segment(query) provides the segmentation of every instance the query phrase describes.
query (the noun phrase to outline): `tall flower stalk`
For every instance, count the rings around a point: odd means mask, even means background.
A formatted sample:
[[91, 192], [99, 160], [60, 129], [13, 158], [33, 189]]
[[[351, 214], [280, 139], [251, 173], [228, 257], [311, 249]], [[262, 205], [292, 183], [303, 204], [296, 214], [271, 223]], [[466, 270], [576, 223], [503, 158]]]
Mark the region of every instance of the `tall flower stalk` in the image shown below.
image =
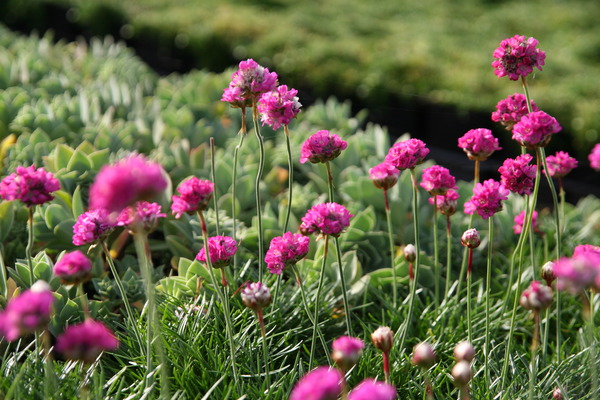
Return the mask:
[[467, 283], [467, 296], [466, 300], [467, 304], [467, 322], [468, 342], [472, 342], [472, 313], [471, 309], [472, 295], [471, 296], [472, 286], [471, 282], [472, 276], [473, 250], [479, 246], [481, 242], [480, 236], [477, 230], [472, 228], [464, 232], [461, 238], [461, 243], [468, 251], [468, 259], [467, 263], [468, 265], [466, 273]]
[[248, 283], [241, 293], [242, 302], [249, 308], [255, 311], [261, 334], [262, 340], [263, 356], [263, 360], [267, 385], [270, 390], [271, 384], [269, 365], [269, 355], [266, 340], [266, 332], [264, 322], [263, 308], [267, 307], [271, 302], [271, 295], [268, 287], [259, 282], [254, 283]]

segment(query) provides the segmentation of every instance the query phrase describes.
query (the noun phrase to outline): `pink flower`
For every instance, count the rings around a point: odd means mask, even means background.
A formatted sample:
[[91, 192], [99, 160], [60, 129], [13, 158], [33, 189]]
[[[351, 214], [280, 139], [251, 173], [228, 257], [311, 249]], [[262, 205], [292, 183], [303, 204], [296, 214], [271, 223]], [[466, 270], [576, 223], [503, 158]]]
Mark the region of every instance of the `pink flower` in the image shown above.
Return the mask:
[[347, 148], [347, 142], [343, 140], [336, 134], [332, 134], [326, 130], [320, 130], [307, 139], [303, 144], [301, 148], [301, 152], [300, 163], [305, 164], [308, 160], [312, 163], [325, 163], [338, 157], [343, 150]]
[[316, 232], [326, 235], [338, 236], [349, 226], [350, 220], [353, 215], [342, 205], [333, 202], [331, 203], [324, 203], [318, 204], [309, 209], [302, 219], [302, 223], [299, 229], [302, 234], [310, 234]]
[[78, 284], [87, 281], [90, 277], [92, 267], [91, 262], [81, 251], [77, 250], [69, 253], [65, 253], [59, 261], [55, 265], [53, 269], [54, 275], [58, 277], [63, 284]]
[[573, 253], [573, 257], [577, 257], [581, 256], [588, 257], [600, 257], [600, 246], [596, 246], [588, 244], [583, 244], [575, 247]]
[[461, 238], [461, 244], [466, 247], [472, 249], [479, 247], [481, 243], [481, 239], [480, 235], [477, 230], [478, 229], [472, 228], [470, 228], [464, 232]]
[[279, 236], [272, 239], [268, 250], [265, 256], [265, 262], [270, 272], [279, 276], [284, 268], [295, 265], [299, 261], [306, 256], [309, 250], [310, 238], [301, 234], [294, 234], [290, 232], [286, 232], [283, 236]]
[[[529, 113], [526, 96], [520, 93], [516, 93], [509, 96], [505, 99], [499, 101], [496, 106], [496, 111], [492, 113], [491, 119], [495, 122], [499, 122], [506, 127], [507, 130], [512, 130], [514, 124], [520, 121], [523, 116]], [[539, 111], [539, 109], [533, 101], [531, 101], [531, 105], [532, 111]]]
[[252, 59], [239, 62], [239, 67], [237, 71], [233, 73], [231, 82], [228, 87], [224, 91], [221, 101], [225, 101], [236, 107], [244, 107], [252, 105], [252, 99], [257, 97], [264, 93], [274, 90], [277, 86], [277, 74], [274, 72], [270, 73], [268, 69], [261, 66]]
[[515, 193], [523, 195], [524, 194], [529, 195], [533, 191], [534, 181], [537, 171], [537, 167], [528, 163], [534, 158], [528, 154], [523, 154], [514, 159], [506, 159], [498, 170], [501, 175], [501, 184], [507, 189]]
[[442, 195], [451, 189], [456, 189], [456, 181], [447, 168], [438, 165], [434, 165], [423, 170], [421, 186], [432, 195]]
[[494, 151], [501, 150], [501, 148], [498, 143], [498, 139], [493, 136], [491, 130], [483, 128], [469, 130], [462, 137], [458, 139], [458, 147], [463, 149], [463, 150], [471, 160], [485, 161]]
[[572, 257], [563, 257], [554, 262], [553, 272], [557, 279], [557, 288], [560, 290], [566, 290], [574, 294], [578, 294], [589, 288], [593, 288], [600, 289], [600, 250], [593, 251], [595, 246], [576, 248]]
[[395, 387], [389, 384], [375, 380], [371, 378], [367, 378], [358, 384], [350, 393], [347, 400], [392, 400], [396, 399], [396, 391]]
[[[516, 234], [520, 234], [522, 231], [525, 221], [526, 213], [525, 210], [515, 216], [514, 220], [513, 231]], [[534, 210], [533, 212], [532, 221], [532, 228], [534, 232], [538, 232], [537, 223], [538, 216], [538, 212]]]
[[477, 183], [473, 190], [473, 196], [464, 206], [466, 214], [472, 214], [476, 212], [484, 219], [491, 217], [497, 212], [502, 211], [502, 200], [507, 200], [509, 192], [502, 184], [490, 178], [482, 183]]
[[[216, 268], [223, 268], [229, 265], [237, 250], [237, 243], [233, 238], [226, 236], [216, 236], [208, 238], [209, 257], [213, 267]], [[207, 263], [204, 247], [203, 247], [196, 256], [196, 260]]]
[[494, 73], [499, 77], [508, 76], [510, 80], [517, 80], [521, 77], [525, 77], [533, 71], [533, 67], [537, 67], [541, 71], [544, 64], [545, 57], [545, 53], [536, 47], [539, 42], [533, 38], [525, 38], [525, 36], [515, 35], [514, 37], [508, 38], [503, 40], [493, 54], [494, 60], [491, 65], [495, 68]]
[[119, 342], [115, 335], [110, 329], [100, 322], [91, 319], [87, 319], [82, 323], [68, 326], [62, 334], [58, 336], [55, 347], [58, 352], [62, 353], [65, 358], [76, 361], [82, 361], [86, 364], [92, 364], [105, 351], [113, 351], [118, 348]]
[[23, 292], [18, 296], [10, 299], [5, 309], [0, 315], [0, 334], [3, 334], [6, 340], [10, 342], [14, 341], [23, 336], [33, 333], [37, 330], [45, 327], [50, 320], [50, 316], [54, 300], [54, 296], [46, 282], [38, 281], [29, 289]]
[[141, 201], [132, 206], [128, 207], [122, 210], [117, 220], [117, 225], [127, 227], [130, 231], [134, 232], [140, 229], [146, 232], [151, 232], [155, 230], [158, 225], [158, 218], [162, 218], [166, 217], [166, 214], [162, 213], [162, 208], [160, 204], [156, 203], [150, 203], [145, 201]]
[[557, 151], [554, 156], [551, 155], [546, 158], [547, 165], [548, 167], [548, 171], [551, 177], [561, 178], [568, 174], [572, 170], [578, 166], [578, 162], [574, 157], [570, 157], [568, 153], [563, 151]]
[[370, 169], [369, 173], [375, 187], [385, 190], [387, 190], [394, 186], [397, 182], [400, 174], [400, 171], [392, 165], [386, 162], [384, 162]]
[[107, 211], [103, 209], [94, 209], [86, 212], [80, 215], [73, 227], [73, 245], [80, 246], [86, 244], [93, 243], [106, 237], [114, 227], [114, 225], [110, 220]]
[[274, 90], [262, 94], [259, 99], [257, 107], [261, 115], [261, 122], [270, 126], [276, 131], [282, 125], [289, 125], [290, 121], [300, 112], [301, 105], [297, 96], [298, 91], [294, 89], [290, 89], [285, 85], [281, 85]]
[[384, 160], [400, 170], [411, 169], [423, 162], [423, 159], [429, 154], [429, 150], [424, 142], [415, 138], [396, 143], [390, 149]]
[[593, 148], [589, 155], [588, 154], [588, 159], [590, 163], [590, 167], [596, 171], [600, 171], [600, 143], [597, 143]]
[[428, 200], [431, 205], [435, 205], [437, 197], [437, 209], [444, 215], [451, 216], [456, 212], [457, 202], [459, 195], [454, 189], [450, 189], [443, 195], [438, 195], [430, 197]]
[[191, 177], [180, 184], [177, 190], [180, 194], [180, 196], [173, 195], [171, 209], [176, 218], [180, 218], [182, 214], [186, 213], [190, 214], [198, 210], [202, 211], [207, 207], [214, 191], [214, 184], [208, 180], [202, 180], [195, 177]]
[[362, 349], [364, 348], [364, 342], [358, 338], [347, 336], [341, 336], [333, 341], [332, 346], [333, 351], [331, 357], [342, 370], [347, 371], [357, 363], [362, 353]]
[[533, 281], [530, 286], [523, 292], [520, 299], [520, 303], [522, 307], [528, 310], [532, 310], [539, 311], [543, 310], [549, 307], [552, 301], [552, 290], [549, 286], [543, 285], [537, 281]]
[[162, 192], [168, 186], [163, 169], [159, 164], [147, 161], [143, 155], [131, 155], [111, 165], [107, 165], [102, 168], [96, 177], [89, 191], [91, 209], [104, 208], [110, 213], [118, 212], [138, 201], [151, 199]]
[[292, 391], [289, 400], [337, 400], [342, 392], [342, 386], [341, 384], [343, 377], [338, 369], [332, 369], [325, 366], [320, 366], [305, 375], [297, 382]]
[[514, 125], [512, 139], [516, 140], [520, 145], [532, 149], [539, 147], [544, 147], [549, 143], [552, 134], [554, 134], [562, 130], [562, 128], [555, 118], [542, 111], [535, 111], [522, 117], [520, 121]]
[[59, 181], [54, 177], [52, 173], [45, 171], [43, 167], [37, 169], [33, 166], [26, 167], [18, 166], [12, 174], [4, 178], [0, 183], [0, 197], [6, 200], [20, 200], [29, 207], [45, 203], [51, 201], [54, 197], [51, 193], [60, 189]]
[[241, 291], [241, 295], [242, 301], [246, 307], [250, 308], [256, 311], [261, 310], [266, 307], [271, 303], [271, 295], [268, 287], [260, 282], [253, 283], [248, 283]]

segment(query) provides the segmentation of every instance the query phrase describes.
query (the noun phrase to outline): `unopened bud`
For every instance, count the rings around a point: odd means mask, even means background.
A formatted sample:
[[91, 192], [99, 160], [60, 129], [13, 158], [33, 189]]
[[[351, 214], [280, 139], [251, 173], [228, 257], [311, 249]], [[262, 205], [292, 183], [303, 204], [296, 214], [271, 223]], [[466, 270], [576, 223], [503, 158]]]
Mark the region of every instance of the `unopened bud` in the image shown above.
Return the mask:
[[381, 326], [377, 329], [371, 334], [371, 338], [374, 346], [383, 352], [386, 353], [390, 351], [393, 345], [394, 334], [392, 330], [388, 327]]
[[241, 291], [241, 295], [242, 301], [247, 307], [252, 309], [256, 311], [262, 309], [270, 304], [271, 300], [271, 295], [268, 287], [260, 282], [254, 283], [248, 283], [246, 287]]
[[552, 289], [547, 286], [542, 285], [537, 281], [533, 281], [530, 286], [522, 294], [520, 300], [520, 305], [526, 309], [538, 311], [543, 310], [549, 307], [552, 301]]
[[476, 229], [475, 228], [471, 228], [464, 232], [461, 238], [461, 243], [462, 245], [471, 249], [477, 248], [480, 245], [481, 241], [480, 235]]
[[35, 293], [39, 293], [51, 291], [51, 288], [47, 282], [40, 280], [38, 280], [30, 287], [30, 291]]
[[472, 377], [472, 373], [469, 361], [458, 361], [454, 366], [451, 373], [454, 380], [454, 384], [458, 387], [463, 387], [467, 385], [470, 381]]
[[414, 347], [411, 362], [413, 365], [418, 366], [422, 368], [428, 368], [432, 366], [435, 362], [436, 354], [433, 348], [430, 344], [425, 342], [421, 342]]
[[546, 282], [548, 286], [552, 286], [552, 282], [557, 279], [554, 273], [554, 262], [551, 261], [546, 263], [542, 266], [542, 271], [541, 275], [542, 277]]
[[564, 397], [560, 388], [556, 388], [553, 393], [553, 400], [564, 400]]
[[416, 258], [416, 249], [414, 245], [413, 244], [409, 244], [404, 247], [404, 252], [403, 250], [405, 260], [408, 262], [414, 262]]
[[475, 350], [472, 344], [468, 342], [464, 341], [458, 344], [454, 349], [454, 356], [457, 361], [466, 361], [471, 362], [474, 358], [475, 354]]
[[358, 338], [347, 336], [342, 336], [333, 341], [332, 346], [332, 358], [334, 361], [342, 370], [347, 371], [357, 363], [362, 353], [362, 350], [364, 346], [364, 342]]

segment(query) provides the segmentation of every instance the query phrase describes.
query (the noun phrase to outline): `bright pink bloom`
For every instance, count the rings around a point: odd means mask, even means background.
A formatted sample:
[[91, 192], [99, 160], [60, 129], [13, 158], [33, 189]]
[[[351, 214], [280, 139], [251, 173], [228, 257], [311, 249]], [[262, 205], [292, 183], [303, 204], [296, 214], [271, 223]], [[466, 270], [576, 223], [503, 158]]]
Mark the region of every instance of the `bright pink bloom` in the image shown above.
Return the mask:
[[292, 391], [289, 400], [337, 400], [342, 392], [342, 386], [341, 384], [343, 377], [339, 370], [330, 368], [325, 366], [320, 366], [305, 375], [297, 382]]
[[46, 282], [38, 281], [29, 289], [23, 292], [18, 296], [10, 299], [6, 307], [0, 315], [0, 334], [3, 334], [6, 340], [10, 342], [14, 341], [23, 336], [33, 333], [37, 330], [43, 328], [48, 324], [54, 301], [54, 296]]
[[108, 235], [115, 225], [111, 221], [107, 211], [103, 209], [94, 209], [86, 212], [80, 215], [73, 227], [73, 245], [80, 246], [86, 244], [93, 243], [103, 238]]
[[[529, 113], [526, 96], [520, 93], [516, 93], [509, 96], [505, 99], [499, 101], [496, 106], [496, 111], [492, 113], [491, 119], [495, 122], [498, 122], [505, 126], [507, 130], [512, 130], [514, 124], [520, 121], [523, 116]], [[532, 111], [539, 111], [539, 109], [533, 101], [531, 101], [531, 105]]]
[[180, 184], [177, 190], [180, 194], [180, 196], [173, 195], [171, 209], [176, 218], [180, 218], [182, 214], [186, 213], [190, 214], [199, 210], [202, 211], [207, 207], [214, 191], [214, 184], [208, 180], [202, 180], [195, 177], [191, 177]]
[[362, 353], [362, 349], [364, 348], [364, 342], [358, 338], [347, 336], [341, 336], [333, 341], [332, 346], [333, 351], [331, 357], [342, 370], [347, 371], [357, 363]]
[[508, 76], [510, 80], [517, 80], [521, 77], [525, 77], [533, 72], [533, 67], [537, 67], [541, 72], [545, 59], [545, 53], [536, 47], [539, 42], [533, 38], [525, 38], [525, 36], [516, 35], [513, 37], [502, 40], [499, 47], [494, 51], [493, 56], [495, 60], [491, 64], [495, 69], [494, 73], [499, 77]]
[[299, 229], [302, 234], [310, 234], [316, 232], [326, 235], [331, 235], [335, 237], [339, 236], [350, 224], [350, 218], [354, 216], [343, 206], [336, 203], [335, 202], [318, 204], [309, 209], [302, 219], [302, 223]]
[[501, 184], [493, 179], [489, 179], [481, 183], [477, 183], [473, 190], [473, 196], [464, 206], [466, 214], [472, 214], [476, 212], [478, 214], [484, 219], [491, 217], [497, 212], [502, 211], [502, 201], [508, 198], [509, 191]]
[[18, 166], [12, 174], [4, 178], [0, 183], [0, 197], [6, 200], [20, 200], [29, 207], [45, 203], [51, 201], [54, 197], [51, 193], [60, 189], [60, 183], [51, 173], [46, 171], [42, 168], [37, 169], [33, 166], [26, 167]]
[[434, 165], [423, 170], [421, 186], [432, 195], [442, 195], [451, 189], [456, 189], [456, 181], [447, 168], [438, 165]]
[[514, 159], [506, 159], [498, 170], [501, 175], [501, 182], [504, 187], [514, 193], [530, 195], [534, 185], [534, 181], [537, 171], [537, 166], [528, 164], [534, 158], [529, 154], [523, 154]]
[[58, 277], [63, 284], [76, 284], [84, 282], [88, 280], [90, 276], [92, 267], [91, 261], [79, 249], [69, 253], [65, 253], [59, 261], [55, 265], [53, 269], [54, 275]]
[[521, 306], [528, 310], [534, 310], [538, 311], [543, 310], [549, 307], [552, 301], [552, 290], [548, 285], [543, 285], [537, 281], [533, 281], [529, 287], [525, 289], [521, 296], [520, 301]]
[[589, 288], [600, 289], [600, 250], [595, 246], [591, 246], [579, 247], [578, 245], [572, 257], [564, 257], [554, 262], [553, 272], [557, 279], [557, 288], [560, 290], [566, 290], [574, 294], [578, 294]]
[[384, 382], [377, 381], [371, 378], [367, 378], [359, 383], [350, 393], [347, 400], [393, 400], [397, 398], [396, 390], [395, 387]]
[[384, 162], [370, 169], [369, 173], [375, 187], [385, 190], [387, 190], [394, 186], [397, 182], [400, 174], [400, 171], [392, 165], [386, 162]]
[[498, 143], [498, 139], [493, 136], [491, 130], [483, 128], [479, 128], [477, 129], [472, 129], [465, 133], [462, 137], [458, 139], [458, 147], [463, 149], [463, 150], [471, 160], [485, 161], [493, 152], [502, 149]]
[[589, 155], [588, 154], [588, 159], [590, 163], [590, 167], [596, 171], [600, 171], [600, 143], [597, 143], [593, 148]]
[[583, 244], [575, 247], [573, 253], [573, 257], [577, 257], [581, 256], [588, 257], [600, 257], [600, 246], [596, 246], [588, 244]]
[[339, 156], [343, 150], [347, 148], [347, 142], [343, 140], [336, 134], [332, 134], [326, 130], [320, 130], [308, 138], [303, 144], [301, 148], [301, 152], [300, 163], [305, 164], [308, 160], [312, 163], [324, 163], [331, 161]]
[[141, 201], [132, 206], [128, 207], [122, 210], [117, 220], [117, 225], [127, 227], [130, 231], [134, 232], [140, 229], [144, 230], [146, 232], [151, 232], [155, 230], [158, 224], [158, 218], [162, 218], [166, 217], [166, 214], [161, 212], [162, 208], [160, 204], [156, 203], [150, 203], [145, 201]]
[[[231, 261], [237, 250], [237, 243], [233, 238], [226, 236], [216, 236], [208, 238], [209, 257], [213, 267], [216, 268], [223, 268], [230, 265]], [[196, 256], [196, 260], [207, 263], [204, 246]]]
[[100, 322], [91, 319], [87, 319], [82, 323], [68, 326], [62, 334], [58, 336], [56, 343], [56, 350], [69, 360], [82, 361], [86, 364], [92, 364], [105, 351], [113, 351], [118, 348], [119, 342], [115, 335], [110, 329]]
[[423, 162], [423, 159], [429, 154], [429, 150], [424, 142], [415, 138], [396, 143], [389, 150], [385, 158], [385, 162], [389, 163], [399, 170], [411, 169]]
[[231, 82], [228, 87], [224, 91], [221, 101], [225, 101], [236, 107], [244, 107], [252, 105], [252, 98], [256, 98], [262, 94], [274, 90], [277, 86], [277, 74], [261, 66], [252, 59], [239, 62], [239, 67], [237, 71], [233, 73]]
[[568, 152], [561, 151], [557, 151], [554, 156], [551, 155], [546, 157], [547, 167], [548, 165], [548, 171], [551, 177], [561, 178], [568, 174], [572, 170], [577, 167], [578, 161], [574, 158], [569, 156]]
[[270, 126], [276, 131], [282, 125], [288, 125], [291, 121], [300, 111], [301, 105], [297, 96], [297, 90], [293, 89], [288, 89], [287, 85], [282, 85], [273, 90], [262, 94], [259, 99], [257, 107], [261, 115], [261, 122]]
[[141, 155], [131, 155], [111, 165], [105, 165], [97, 175], [89, 191], [91, 209], [104, 208], [110, 213], [118, 212], [138, 201], [150, 199], [163, 192], [167, 185], [164, 171], [159, 164], [148, 161]]
[[[522, 231], [525, 221], [526, 213], [525, 210], [515, 216], [514, 221], [513, 230], [515, 234], [520, 234]], [[534, 210], [533, 212], [532, 221], [532, 228], [534, 232], [538, 232], [537, 223], [538, 216], [538, 212]]]
[[516, 140], [520, 145], [532, 149], [539, 147], [544, 147], [549, 143], [552, 134], [554, 134], [562, 130], [562, 128], [555, 118], [542, 111], [535, 111], [522, 117], [520, 121], [514, 125], [512, 139]]
[[306, 256], [309, 250], [310, 238], [301, 234], [286, 232], [283, 236], [279, 236], [272, 239], [268, 250], [265, 256], [265, 262], [270, 272], [279, 276], [284, 268], [295, 265], [299, 261]]
[[241, 291], [241, 295], [242, 301], [246, 307], [250, 308], [256, 311], [261, 310], [266, 307], [271, 303], [271, 295], [268, 287], [260, 282], [254, 282], [256, 283], [249, 282]]
[[435, 201], [437, 197], [437, 208], [443, 215], [452, 216], [456, 211], [457, 205], [457, 201], [460, 196], [454, 189], [449, 189], [445, 194], [441, 195], [431, 196], [428, 200], [431, 205], [436, 205]]

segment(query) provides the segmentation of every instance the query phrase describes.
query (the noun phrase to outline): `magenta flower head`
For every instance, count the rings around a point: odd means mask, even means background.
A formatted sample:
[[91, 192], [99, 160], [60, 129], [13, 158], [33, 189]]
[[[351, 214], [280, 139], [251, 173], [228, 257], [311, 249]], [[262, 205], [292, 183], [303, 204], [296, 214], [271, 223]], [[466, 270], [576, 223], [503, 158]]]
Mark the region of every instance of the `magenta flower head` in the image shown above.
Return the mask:
[[567, 152], [562, 151], [558, 151], [553, 155], [547, 156], [546, 159], [549, 173], [551, 177], [557, 178], [561, 178], [567, 175], [572, 170], [577, 167], [578, 161], [574, 158], [569, 156]]
[[396, 391], [395, 387], [384, 382], [377, 381], [371, 378], [367, 378], [359, 383], [350, 393], [347, 400], [392, 400], [396, 399]]
[[244, 107], [252, 105], [252, 99], [257, 97], [264, 93], [274, 90], [278, 85], [277, 74], [261, 66], [252, 59], [239, 62], [239, 67], [237, 71], [233, 73], [231, 82], [228, 87], [224, 91], [221, 101], [229, 102], [233, 107]]
[[82, 361], [86, 364], [92, 364], [105, 351], [113, 351], [118, 348], [119, 342], [115, 335], [110, 329], [100, 322], [91, 319], [87, 319], [82, 323], [75, 325], [68, 326], [62, 334], [58, 336], [55, 349], [62, 354], [67, 359], [77, 361]]
[[521, 77], [525, 77], [533, 72], [533, 68], [536, 67], [541, 71], [545, 60], [545, 52], [536, 47], [539, 41], [531, 37], [527, 38], [524, 36], [516, 35], [513, 37], [502, 40], [499, 47], [493, 53], [494, 60], [491, 65], [495, 68], [494, 74], [499, 77], [508, 76], [510, 80], [517, 80]]
[[[525, 220], [526, 214], [525, 210], [515, 216], [514, 220], [513, 231], [516, 234], [521, 234], [523, 227], [525, 224]], [[537, 226], [538, 212], [534, 210], [533, 212], [531, 225], [532, 223], [532, 228], [535, 232], [539, 232]]]
[[59, 261], [55, 265], [53, 269], [54, 275], [58, 277], [63, 284], [71, 285], [72, 284], [78, 284], [89, 280], [91, 273], [92, 265], [88, 257], [84, 255], [81, 251], [77, 250], [69, 253], [65, 253]]
[[580, 250], [571, 257], [563, 257], [554, 262], [553, 272], [556, 277], [558, 290], [566, 290], [573, 294], [578, 294], [589, 288], [600, 288], [600, 252], [586, 251]]
[[[209, 256], [213, 267], [216, 268], [223, 268], [230, 265], [231, 261], [237, 250], [237, 243], [233, 238], [226, 236], [215, 236], [208, 239]], [[196, 256], [196, 259], [202, 262], [207, 262], [204, 247], [203, 247]]]
[[166, 214], [161, 212], [162, 208], [160, 204], [156, 203], [150, 203], [145, 201], [141, 201], [132, 206], [128, 207], [122, 210], [117, 220], [117, 225], [127, 227], [131, 233], [140, 230], [147, 232], [152, 232], [158, 227], [158, 219], [166, 217]]
[[280, 275], [283, 269], [294, 265], [303, 258], [305, 257], [309, 250], [310, 238], [301, 234], [296, 233], [286, 232], [283, 236], [279, 236], [272, 239], [268, 250], [265, 256], [265, 262], [270, 272], [274, 274]]
[[191, 177], [180, 184], [177, 190], [181, 194], [178, 196], [173, 194], [171, 209], [176, 218], [180, 218], [182, 214], [186, 213], [190, 214], [195, 212], [204, 210], [208, 205], [214, 191], [214, 184], [208, 180], [202, 180], [195, 177]]
[[422, 163], [425, 157], [429, 154], [429, 150], [424, 142], [415, 138], [396, 143], [389, 150], [385, 158], [385, 162], [389, 163], [399, 170], [412, 169], [417, 165]]
[[487, 219], [491, 217], [497, 212], [502, 211], [502, 201], [508, 198], [509, 191], [501, 184], [493, 179], [489, 179], [481, 183], [477, 183], [473, 190], [473, 197], [464, 205], [465, 213], [470, 214], [476, 213], [484, 219]]
[[362, 353], [362, 349], [364, 348], [364, 342], [358, 338], [347, 336], [342, 336], [333, 341], [332, 346], [332, 352], [331, 356], [334, 361], [343, 371], [347, 371], [357, 363]]
[[527, 195], [531, 194], [533, 189], [535, 176], [537, 171], [537, 166], [529, 164], [533, 158], [530, 154], [523, 154], [514, 159], [506, 159], [498, 170], [501, 175], [501, 182], [504, 187], [512, 192], [522, 195]]
[[305, 164], [308, 160], [312, 163], [325, 163], [331, 161], [339, 156], [343, 150], [347, 149], [347, 142], [343, 140], [336, 134], [332, 134], [326, 130], [320, 130], [308, 138], [303, 144], [301, 148], [301, 152], [300, 163]]
[[337, 237], [350, 225], [350, 218], [354, 216], [343, 206], [335, 202], [318, 204], [309, 209], [302, 219], [302, 223], [299, 229], [301, 233], [306, 235], [317, 232], [324, 235], [329, 235]]
[[26, 167], [18, 166], [12, 174], [4, 178], [0, 183], [0, 197], [6, 200], [20, 200], [28, 207], [45, 203], [51, 201], [54, 197], [51, 193], [60, 189], [60, 183], [51, 173], [46, 171], [42, 168], [37, 169], [33, 166]]
[[437, 209], [444, 215], [448, 216], [452, 216], [456, 212], [457, 206], [457, 201], [460, 196], [455, 190], [449, 189], [445, 194], [441, 195], [437, 195], [429, 198], [428, 200], [431, 205], [437, 205]]
[[461, 238], [461, 244], [466, 247], [472, 249], [479, 247], [481, 243], [481, 238], [479, 233], [476, 228], [471, 228], [464, 232]]
[[471, 160], [484, 161], [491, 156], [492, 152], [503, 149], [499, 146], [498, 139], [494, 137], [491, 130], [483, 128], [476, 129], [472, 129], [465, 133], [462, 137], [458, 139], [458, 147], [463, 149], [463, 150]]
[[588, 154], [588, 159], [590, 163], [590, 167], [596, 171], [600, 171], [600, 143], [597, 143], [593, 148], [589, 155]]
[[411, 363], [416, 366], [423, 368], [430, 368], [435, 362], [436, 354], [433, 348], [428, 342], [422, 342], [414, 346], [413, 350], [413, 354], [411, 358]]
[[397, 182], [400, 174], [400, 171], [392, 165], [386, 162], [384, 162], [372, 168], [371, 168], [369, 172], [370, 178], [375, 186], [380, 189], [387, 190], [394, 186]]
[[104, 239], [111, 232], [115, 225], [111, 220], [107, 211], [103, 209], [96, 209], [94, 210], [90, 210], [80, 215], [73, 227], [73, 244], [77, 246], [94, 243], [95, 242]]
[[148, 161], [141, 155], [131, 155], [113, 164], [102, 167], [89, 190], [90, 209], [104, 208], [111, 214], [118, 212], [138, 201], [148, 200], [163, 192], [167, 186], [167, 182], [163, 169], [159, 164]]
[[37, 330], [45, 327], [50, 320], [54, 298], [49, 285], [43, 281], [37, 281], [31, 288], [25, 291], [18, 296], [10, 299], [5, 309], [0, 315], [0, 333], [3, 333], [6, 340], [10, 342], [14, 341], [23, 336], [33, 333]]
[[297, 90], [293, 89], [288, 89], [287, 85], [282, 85], [273, 90], [262, 94], [259, 99], [257, 107], [261, 117], [263, 125], [267, 124], [276, 130], [282, 125], [288, 125], [294, 117], [295, 118], [300, 111], [301, 105], [297, 96]]
[[241, 291], [241, 295], [242, 301], [246, 307], [250, 308], [255, 311], [261, 310], [266, 307], [271, 303], [271, 295], [268, 287], [260, 282], [253, 283], [248, 283]]
[[311, 371], [305, 375], [297, 382], [292, 391], [289, 400], [337, 400], [342, 392], [342, 381], [343, 377], [341, 373], [338, 369], [321, 366]]
[[[491, 118], [494, 122], [498, 122], [507, 128], [507, 130], [511, 130], [516, 123], [520, 121], [523, 116], [529, 113], [526, 96], [520, 93], [516, 93], [509, 96], [505, 99], [499, 101], [496, 106], [496, 111], [492, 113]], [[531, 100], [531, 105], [532, 111], [539, 111], [539, 109], [535, 103]]]
[[524, 308], [528, 310], [540, 311], [545, 309], [549, 307], [552, 301], [552, 289], [548, 286], [544, 285], [537, 281], [533, 281], [529, 287], [525, 289], [521, 296], [520, 301], [520, 305]]
[[530, 149], [534, 149], [540, 147], [545, 147], [550, 141], [552, 135], [562, 130], [562, 128], [555, 118], [542, 111], [535, 111], [522, 117], [520, 121], [514, 125], [512, 139], [516, 140], [520, 145]]
[[456, 181], [447, 168], [438, 165], [434, 165], [423, 170], [421, 186], [432, 195], [442, 195], [451, 189], [456, 189]]

